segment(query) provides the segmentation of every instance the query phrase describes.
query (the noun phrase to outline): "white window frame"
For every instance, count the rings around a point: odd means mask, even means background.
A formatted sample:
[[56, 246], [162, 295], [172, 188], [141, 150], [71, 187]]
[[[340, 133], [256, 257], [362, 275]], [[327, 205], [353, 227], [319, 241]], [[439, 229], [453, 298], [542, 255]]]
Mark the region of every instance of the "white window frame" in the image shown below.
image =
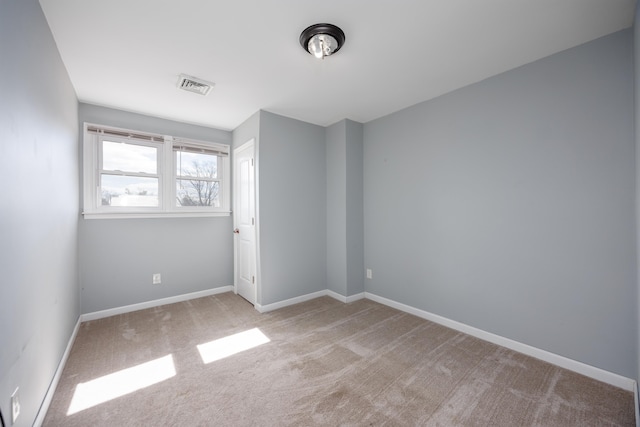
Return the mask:
[[[194, 141], [174, 138], [171, 147], [171, 163], [173, 178], [171, 185], [171, 200], [176, 201], [177, 199], [176, 189], [177, 179], [188, 179], [188, 176], [179, 176], [177, 173], [177, 153], [181, 151], [192, 152], [199, 152], [218, 155], [216, 178], [211, 179], [202, 177], [197, 180], [219, 182], [219, 198], [220, 208], [224, 204], [223, 197], [229, 191], [224, 189], [225, 182], [228, 184], [229, 179], [225, 179], [225, 172], [229, 171], [229, 160], [228, 146], [226, 146], [226, 153], [221, 147]], [[211, 210], [211, 207], [203, 206], [177, 206], [176, 204], [175, 209], [181, 212], [189, 211], [190, 212], [207, 212]], [[227, 176], [231, 174], [227, 172]]]
[[[193, 217], [230, 216], [230, 150], [229, 145], [163, 135], [159, 135], [99, 125], [84, 122], [83, 143], [83, 217], [90, 219], [123, 218]], [[109, 135], [108, 139], [142, 145], [158, 147], [157, 173], [159, 177], [159, 207], [131, 207], [101, 206], [102, 197], [99, 184], [101, 170], [100, 169], [101, 142], [105, 135]], [[174, 147], [183, 147], [198, 148], [218, 154], [217, 179], [219, 183], [219, 207], [199, 206], [177, 206], [176, 199], [177, 168]], [[135, 177], [135, 173], [124, 173]]]

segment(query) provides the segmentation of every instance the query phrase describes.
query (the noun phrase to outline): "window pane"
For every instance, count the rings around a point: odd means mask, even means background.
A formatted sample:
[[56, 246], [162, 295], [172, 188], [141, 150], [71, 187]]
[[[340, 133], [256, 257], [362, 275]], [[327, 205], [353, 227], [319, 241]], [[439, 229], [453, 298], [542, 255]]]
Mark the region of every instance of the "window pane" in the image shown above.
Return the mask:
[[158, 178], [123, 176], [116, 176], [103, 174], [101, 177], [101, 206], [108, 206], [148, 207], [159, 207], [158, 186]]
[[188, 180], [178, 179], [176, 195], [177, 195], [176, 206], [207, 206], [218, 207], [220, 206], [219, 197], [219, 182], [196, 180]]
[[218, 157], [214, 155], [181, 151], [175, 151], [176, 161], [176, 176], [189, 177], [208, 178], [217, 179], [217, 164]]
[[156, 174], [157, 172], [157, 164], [158, 150], [156, 147], [109, 141], [103, 141], [102, 166], [103, 170]]

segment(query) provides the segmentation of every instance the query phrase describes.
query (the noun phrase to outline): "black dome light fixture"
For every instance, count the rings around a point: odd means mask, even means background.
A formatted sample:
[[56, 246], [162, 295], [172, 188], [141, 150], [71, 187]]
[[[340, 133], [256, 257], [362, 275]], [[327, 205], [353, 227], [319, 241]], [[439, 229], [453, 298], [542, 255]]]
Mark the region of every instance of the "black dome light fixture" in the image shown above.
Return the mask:
[[324, 57], [329, 56], [336, 52], [341, 48], [345, 41], [345, 34], [340, 28], [334, 25], [325, 23], [311, 25], [301, 33], [299, 40], [302, 47], [311, 54], [320, 59], [324, 59]]

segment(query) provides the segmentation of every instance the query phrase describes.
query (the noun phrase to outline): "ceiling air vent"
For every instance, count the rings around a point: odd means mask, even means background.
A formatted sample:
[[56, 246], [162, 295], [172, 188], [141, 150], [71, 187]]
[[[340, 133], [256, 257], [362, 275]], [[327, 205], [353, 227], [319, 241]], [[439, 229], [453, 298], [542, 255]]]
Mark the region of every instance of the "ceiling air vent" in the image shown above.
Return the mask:
[[202, 95], [208, 95], [215, 83], [208, 82], [204, 80], [193, 77], [183, 74], [181, 74], [179, 78], [178, 84], [178, 88], [182, 89], [186, 91], [193, 92]]

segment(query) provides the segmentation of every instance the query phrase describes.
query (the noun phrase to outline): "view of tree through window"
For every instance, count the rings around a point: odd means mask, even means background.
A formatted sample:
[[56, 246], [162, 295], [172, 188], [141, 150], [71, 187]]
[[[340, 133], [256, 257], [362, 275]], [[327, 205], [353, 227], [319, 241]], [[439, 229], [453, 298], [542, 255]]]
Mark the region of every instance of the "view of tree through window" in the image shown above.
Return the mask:
[[230, 212], [230, 172], [229, 145], [211, 141], [197, 140], [125, 129], [104, 127], [85, 123], [85, 130], [83, 158], [83, 216], [90, 218], [115, 218], [134, 217], [138, 218], [228, 216]]
[[176, 170], [176, 206], [207, 206], [220, 207], [220, 201], [219, 196], [220, 184], [218, 174], [218, 156], [204, 152], [194, 152], [183, 150], [175, 150]]

